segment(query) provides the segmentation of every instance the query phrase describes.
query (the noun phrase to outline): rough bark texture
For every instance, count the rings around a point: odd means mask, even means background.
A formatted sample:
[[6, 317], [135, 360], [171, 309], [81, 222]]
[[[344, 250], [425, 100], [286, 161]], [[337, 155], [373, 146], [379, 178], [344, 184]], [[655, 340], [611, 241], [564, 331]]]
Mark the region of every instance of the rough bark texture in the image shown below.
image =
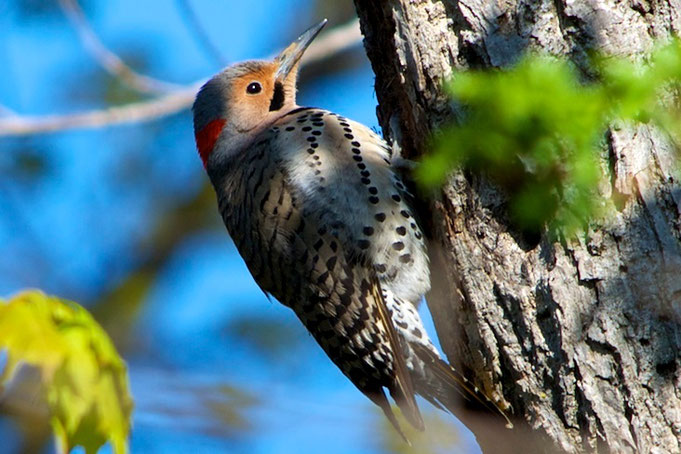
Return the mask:
[[[551, 243], [545, 236], [533, 245], [512, 230], [505, 218], [504, 197], [481, 177], [455, 173], [425, 212], [431, 231], [435, 277], [429, 304], [443, 348], [451, 361], [462, 366], [479, 386], [510, 406], [525, 431], [521, 441], [491, 444], [482, 424], [468, 423], [487, 452], [515, 451], [528, 440], [551, 452], [681, 452], [681, 196], [673, 149], [651, 129], [642, 126], [609, 130], [602, 158], [603, 169], [611, 175], [601, 188], [604, 195], [612, 198], [616, 211], [604, 227], [590, 231], [579, 240]], [[407, 158], [426, 153], [426, 140], [436, 127], [453, 116], [440, 84], [455, 70], [474, 67], [497, 67], [507, 65], [529, 48], [566, 56], [587, 73], [585, 53], [592, 48], [610, 54], [643, 58], [655, 42], [681, 30], [681, 0], [626, 1], [408, 0], [356, 1], [367, 51], [375, 72], [379, 119], [387, 137], [400, 143]], [[515, 431], [495, 434], [510, 441]]]

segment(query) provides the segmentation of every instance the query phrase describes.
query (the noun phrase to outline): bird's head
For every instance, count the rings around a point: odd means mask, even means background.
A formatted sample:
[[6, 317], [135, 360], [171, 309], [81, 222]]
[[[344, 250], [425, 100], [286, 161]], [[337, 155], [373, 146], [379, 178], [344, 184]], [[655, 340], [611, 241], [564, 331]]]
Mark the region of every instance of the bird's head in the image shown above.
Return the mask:
[[309, 29], [271, 61], [247, 61], [230, 66], [210, 79], [199, 91], [193, 106], [194, 128], [197, 147], [205, 168], [212, 161], [229, 158], [229, 156], [219, 156], [218, 150], [224, 154], [238, 150], [245, 145], [260, 131], [271, 124], [283, 114], [296, 107], [295, 97], [298, 65], [304, 52], [326, 23], [326, 19]]

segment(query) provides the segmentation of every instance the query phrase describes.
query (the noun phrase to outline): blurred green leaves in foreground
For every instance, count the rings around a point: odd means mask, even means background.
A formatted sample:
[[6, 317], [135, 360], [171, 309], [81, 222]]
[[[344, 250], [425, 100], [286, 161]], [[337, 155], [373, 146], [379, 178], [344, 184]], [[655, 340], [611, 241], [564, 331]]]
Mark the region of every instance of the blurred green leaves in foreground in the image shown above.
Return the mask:
[[681, 41], [674, 41], [654, 51], [646, 64], [638, 64], [624, 58], [612, 57], [594, 57], [591, 62], [594, 75], [588, 82], [582, 82], [577, 72], [569, 62], [552, 57], [529, 54], [508, 70], [494, 71], [471, 71], [456, 74], [446, 87], [448, 93], [463, 112], [461, 121], [442, 130], [435, 140], [433, 153], [425, 157], [416, 177], [427, 186], [439, 185], [454, 166], [462, 166], [475, 172], [482, 172], [507, 192], [509, 204], [509, 214], [516, 227], [537, 231], [548, 225], [550, 231], [574, 232], [601, 214], [597, 209], [604, 202], [598, 195], [597, 187], [604, 174], [598, 160], [608, 126], [615, 122], [633, 123], [638, 122], [651, 123], [663, 129], [678, 146], [681, 121], [678, 96], [681, 79]]
[[115, 454], [122, 454], [128, 451], [127, 441], [130, 428], [130, 419], [133, 405], [129, 390], [126, 366], [107, 335], [87, 311], [75, 303], [48, 296], [38, 291], [28, 291], [15, 296], [8, 301], [0, 300], [0, 351], [7, 350], [7, 361], [0, 379], [0, 394], [15, 374], [19, 365], [23, 363], [40, 369], [41, 383], [49, 409], [50, 421], [56, 437], [58, 453], [66, 453], [76, 446], [83, 446], [87, 453], [94, 453], [109, 440]]

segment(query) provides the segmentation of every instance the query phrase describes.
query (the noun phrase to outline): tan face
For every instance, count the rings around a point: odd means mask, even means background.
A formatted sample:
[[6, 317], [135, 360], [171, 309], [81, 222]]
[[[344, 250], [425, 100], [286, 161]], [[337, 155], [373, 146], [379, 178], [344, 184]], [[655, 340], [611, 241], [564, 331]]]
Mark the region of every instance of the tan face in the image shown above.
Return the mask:
[[271, 121], [272, 117], [280, 115], [282, 108], [295, 105], [295, 71], [284, 81], [275, 81], [275, 73], [278, 67], [274, 61], [231, 81], [230, 110], [230, 118], [237, 132], [248, 132], [267, 122]]

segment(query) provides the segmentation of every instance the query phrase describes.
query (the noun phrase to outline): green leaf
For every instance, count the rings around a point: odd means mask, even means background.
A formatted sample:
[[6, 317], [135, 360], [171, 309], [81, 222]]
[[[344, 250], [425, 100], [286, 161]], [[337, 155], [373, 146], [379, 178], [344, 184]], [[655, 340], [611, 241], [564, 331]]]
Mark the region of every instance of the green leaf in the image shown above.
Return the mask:
[[605, 177], [599, 165], [599, 154], [603, 146], [604, 133], [613, 121], [635, 122], [639, 121], [652, 122], [678, 141], [681, 137], [681, 109], [674, 97], [681, 85], [681, 45], [678, 39], [652, 52], [647, 66], [617, 57], [593, 57], [593, 68], [598, 77], [585, 84], [569, 62], [563, 59], [533, 54], [526, 55], [515, 65], [504, 70], [469, 71], [455, 74], [444, 88], [461, 111], [461, 120], [438, 131], [430, 154], [425, 156], [416, 176], [424, 186], [439, 185], [453, 168], [462, 166], [471, 171], [484, 174], [504, 190], [508, 196], [509, 218], [520, 228], [535, 231], [547, 227], [570, 235], [601, 215], [598, 208], [604, 205], [598, 194], [598, 184]]
[[46, 295], [39, 291], [32, 290], [16, 295], [8, 301], [0, 300], [0, 350], [6, 349], [8, 354], [7, 365], [0, 379], [0, 390], [12, 377], [17, 365], [23, 362], [36, 367], [40, 370], [45, 396], [50, 412], [50, 418], [60, 452], [68, 452], [76, 446], [82, 446], [87, 453], [94, 453], [108, 441], [116, 454], [128, 453], [127, 441], [131, 425], [132, 399], [130, 394], [126, 366], [107, 335], [87, 311], [75, 303]]

